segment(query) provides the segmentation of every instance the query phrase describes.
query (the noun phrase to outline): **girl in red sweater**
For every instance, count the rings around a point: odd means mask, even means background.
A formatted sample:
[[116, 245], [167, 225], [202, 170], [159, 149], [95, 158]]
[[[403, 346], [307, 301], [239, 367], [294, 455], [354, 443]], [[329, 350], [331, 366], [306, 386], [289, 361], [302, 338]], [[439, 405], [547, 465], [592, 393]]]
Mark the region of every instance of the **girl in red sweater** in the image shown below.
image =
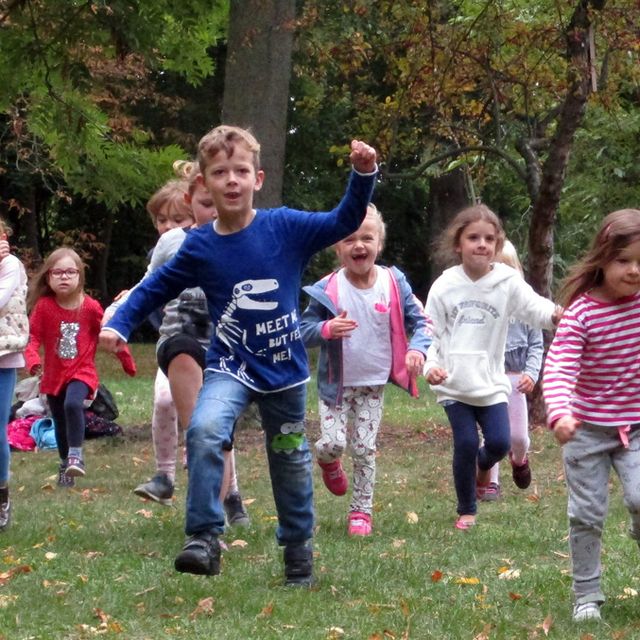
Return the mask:
[[[30, 283], [28, 301], [30, 312], [30, 338], [25, 354], [27, 367], [32, 375], [41, 375], [40, 392], [46, 394], [55, 425], [55, 433], [60, 460], [58, 486], [73, 487], [76, 477], [85, 475], [83, 448], [85, 429], [84, 401], [94, 397], [99, 382], [95, 362], [95, 357], [103, 312], [101, 305], [84, 292], [85, 266], [76, 252], [69, 248], [59, 248], [51, 253]], [[133, 366], [130, 354], [122, 352], [119, 356], [127, 372], [132, 374]], [[44, 351], [43, 363], [40, 357], [40, 348]]]

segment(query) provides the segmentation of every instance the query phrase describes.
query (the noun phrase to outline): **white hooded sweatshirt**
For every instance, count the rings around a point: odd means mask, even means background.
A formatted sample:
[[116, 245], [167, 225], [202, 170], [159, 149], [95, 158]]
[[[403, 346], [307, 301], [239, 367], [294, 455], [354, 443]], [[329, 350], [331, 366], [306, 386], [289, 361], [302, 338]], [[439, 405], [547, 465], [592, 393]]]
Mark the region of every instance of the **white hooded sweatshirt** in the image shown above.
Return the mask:
[[460, 265], [445, 270], [430, 288], [426, 304], [426, 312], [432, 319], [434, 327], [434, 339], [428, 351], [424, 369], [425, 375], [432, 367], [441, 367], [447, 371], [448, 377], [441, 385], [432, 385], [438, 401], [457, 401], [476, 406], [488, 406], [507, 401], [512, 387], [504, 370], [505, 345], [510, 316], [520, 320], [535, 328], [553, 328], [552, 317], [556, 306], [553, 302], [539, 295], [527, 284], [516, 270], [502, 263], [494, 263], [491, 270], [478, 280], [471, 280]]

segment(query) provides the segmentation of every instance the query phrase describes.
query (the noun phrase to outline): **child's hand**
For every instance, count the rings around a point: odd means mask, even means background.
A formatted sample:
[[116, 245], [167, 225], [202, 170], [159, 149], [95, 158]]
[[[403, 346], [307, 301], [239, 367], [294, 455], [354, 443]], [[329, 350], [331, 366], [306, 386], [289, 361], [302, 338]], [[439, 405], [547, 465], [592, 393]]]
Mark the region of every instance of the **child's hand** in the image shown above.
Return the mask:
[[123, 349], [123, 348], [126, 343], [113, 331], [103, 329], [100, 331], [99, 338], [99, 345], [101, 349], [114, 354]]
[[376, 161], [377, 155], [374, 148], [359, 140], [353, 140], [351, 143], [350, 161], [354, 169], [360, 173], [366, 174], [374, 172], [376, 169]]
[[431, 367], [425, 375], [426, 380], [432, 385], [437, 385], [442, 383], [448, 378], [448, 374], [445, 369], [438, 367]]
[[523, 373], [520, 378], [516, 387], [519, 392], [524, 394], [528, 394], [532, 392], [535, 386], [535, 383], [531, 377]]
[[357, 322], [347, 317], [347, 311], [342, 311], [339, 315], [325, 323], [324, 331], [325, 331], [330, 339], [348, 338], [353, 331], [358, 327]]
[[564, 308], [560, 305], [556, 305], [554, 312], [552, 315], [552, 321], [554, 325], [554, 326], [558, 326], [559, 323], [564, 312]]
[[580, 422], [571, 416], [564, 416], [556, 421], [553, 427], [554, 434], [556, 439], [560, 445], [563, 445], [571, 440], [574, 436], [576, 431], [580, 424]]
[[415, 377], [420, 374], [424, 365], [425, 356], [421, 352], [414, 350], [409, 350], [406, 355], [405, 360], [405, 364], [408, 371], [411, 377]]
[[114, 297], [114, 302], [118, 301], [119, 300], [129, 292], [129, 289], [125, 289], [121, 291]]
[[37, 364], [33, 366], [32, 366], [29, 372], [31, 376], [41, 376], [42, 372], [42, 366], [41, 364]]

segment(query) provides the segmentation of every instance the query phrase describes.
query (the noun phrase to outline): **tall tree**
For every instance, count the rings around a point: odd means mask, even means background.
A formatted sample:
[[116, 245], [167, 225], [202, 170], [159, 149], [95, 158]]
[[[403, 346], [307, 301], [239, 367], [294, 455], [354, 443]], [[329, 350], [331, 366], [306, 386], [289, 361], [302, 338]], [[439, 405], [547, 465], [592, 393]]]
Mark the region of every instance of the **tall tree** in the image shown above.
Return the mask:
[[260, 206], [273, 206], [281, 204], [284, 166], [294, 24], [296, 0], [231, 0], [222, 118], [223, 122], [251, 128], [261, 144], [261, 161], [267, 177], [262, 189], [257, 195], [256, 200]]
[[[172, 161], [188, 154], [175, 143], [158, 143], [159, 133], [146, 127], [140, 117], [139, 105], [164, 99], [156, 90], [159, 74], [181, 74], [195, 85], [214, 72], [214, 61], [208, 50], [226, 30], [228, 6], [225, 0], [186, 0], [176, 3], [166, 0], [123, 0], [108, 3], [83, 1], [70, 3], [65, 0], [22, 0], [0, 3], [0, 134], [3, 144], [0, 150], [0, 207], [28, 231], [22, 239], [35, 243], [31, 247], [34, 254], [72, 202], [94, 208], [88, 231], [108, 233], [116, 215], [124, 206], [137, 207], [170, 175]], [[180, 100], [164, 101], [167, 114]], [[93, 256], [106, 247], [87, 245]]]
[[[476, 195], [482, 198], [489, 167], [497, 162], [520, 180], [529, 200], [519, 214], [530, 214], [530, 238], [536, 252], [532, 257], [533, 280], [540, 291], [549, 294], [552, 247], [548, 233], [558, 206], [573, 137], [580, 124], [595, 75], [608, 79], [594, 99], [600, 101], [613, 116], [620, 107], [621, 87], [640, 74], [637, 48], [640, 8], [636, 1], [572, 0], [525, 2], [521, 0], [416, 3], [410, 0], [382, 0], [374, 4], [359, 0], [341, 2], [342, 12], [333, 11], [324, 3], [307, 0], [301, 21], [306, 37], [300, 39], [302, 52], [296, 66], [312, 85], [296, 108], [323, 122], [327, 103], [343, 115], [336, 134], [326, 133], [326, 148], [334, 146], [346, 127], [376, 142], [385, 160], [382, 169], [384, 181], [405, 184], [462, 166], [474, 183]], [[506, 218], [514, 213], [506, 208], [498, 212]]]

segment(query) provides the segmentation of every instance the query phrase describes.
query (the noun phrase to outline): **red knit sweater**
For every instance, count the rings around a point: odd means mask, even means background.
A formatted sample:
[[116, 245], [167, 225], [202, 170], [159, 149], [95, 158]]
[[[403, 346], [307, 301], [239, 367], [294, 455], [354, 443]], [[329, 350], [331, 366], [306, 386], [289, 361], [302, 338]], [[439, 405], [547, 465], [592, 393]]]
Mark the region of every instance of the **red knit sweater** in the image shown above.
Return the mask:
[[100, 303], [85, 294], [82, 305], [76, 309], [65, 309], [58, 305], [54, 296], [45, 296], [39, 299], [30, 315], [30, 340], [25, 352], [27, 368], [31, 373], [34, 366], [41, 364], [40, 347], [44, 349], [43, 375], [40, 384], [40, 393], [56, 395], [72, 380], [84, 382], [91, 390], [92, 397], [98, 386], [99, 381], [95, 363], [95, 358], [103, 310]]

